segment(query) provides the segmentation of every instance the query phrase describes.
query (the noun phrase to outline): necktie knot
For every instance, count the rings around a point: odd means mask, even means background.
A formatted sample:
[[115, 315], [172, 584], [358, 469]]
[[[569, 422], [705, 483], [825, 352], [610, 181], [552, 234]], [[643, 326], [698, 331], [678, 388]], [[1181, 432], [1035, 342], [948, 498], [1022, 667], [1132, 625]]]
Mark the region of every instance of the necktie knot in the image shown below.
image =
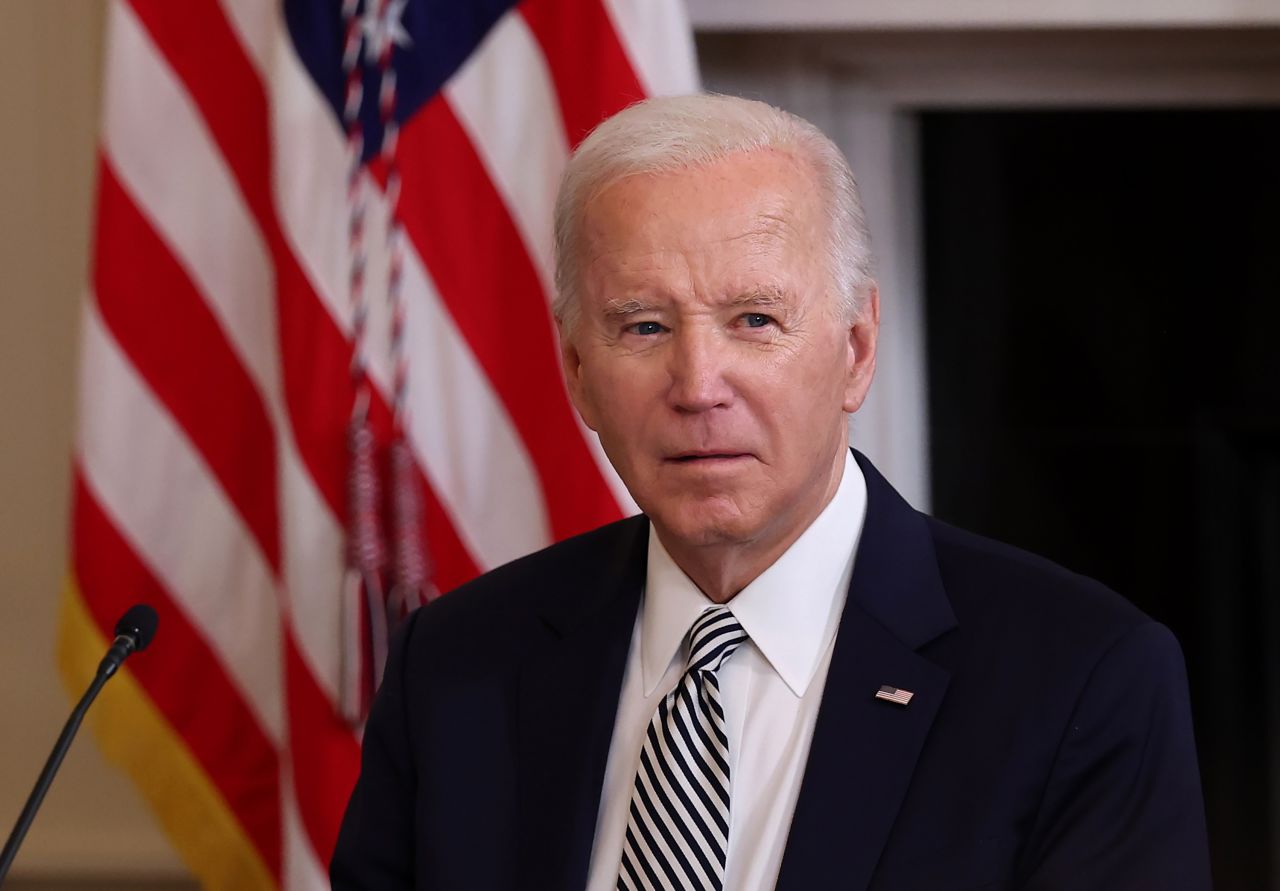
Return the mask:
[[736, 650], [748, 638], [746, 633], [734, 615], [725, 606], [713, 606], [704, 611], [693, 624], [689, 633], [689, 656], [686, 671], [705, 671], [714, 673]]
[[642, 745], [616, 887], [617, 891], [654, 891], [676, 888], [692, 891], [719, 891], [723, 889], [729, 834], [731, 757], [716, 671], [748, 637], [738, 621], [724, 606], [712, 606], [699, 615], [688, 633], [689, 657], [686, 670], [677, 687], [660, 700]]

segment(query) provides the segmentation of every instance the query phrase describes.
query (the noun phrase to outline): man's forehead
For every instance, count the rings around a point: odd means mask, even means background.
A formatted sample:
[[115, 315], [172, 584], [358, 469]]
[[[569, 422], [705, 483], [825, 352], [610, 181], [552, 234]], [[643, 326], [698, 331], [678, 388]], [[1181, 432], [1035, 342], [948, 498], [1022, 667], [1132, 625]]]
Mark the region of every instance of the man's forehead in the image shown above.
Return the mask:
[[585, 296], [595, 302], [639, 298], [647, 304], [685, 294], [719, 304], [745, 294], [744, 300], [759, 302], [762, 294], [810, 289], [805, 281], [820, 262], [826, 222], [816, 201], [811, 177], [790, 157], [776, 152], [742, 153], [704, 167], [628, 177], [596, 195], [584, 210], [578, 254]]
[[617, 251], [648, 251], [708, 249], [735, 241], [764, 248], [779, 240], [813, 237], [821, 223], [811, 190], [796, 180], [699, 180], [707, 171], [697, 170], [659, 177], [639, 176], [617, 183], [588, 202], [583, 218], [582, 241], [586, 263]]
[[640, 214], [630, 217], [616, 217], [598, 227], [588, 228], [584, 254], [588, 264], [598, 260], [625, 259], [629, 264], [644, 263], [647, 258], [661, 263], [664, 254], [674, 251], [713, 252], [730, 248], [764, 251], [805, 235], [795, 214], [783, 211], [733, 216], [710, 214], [695, 220], [686, 220], [679, 226], [664, 225], [662, 217]]
[[609, 182], [593, 194], [583, 207], [587, 218], [616, 215], [640, 218], [654, 214], [659, 205], [675, 200], [667, 209], [678, 211], [692, 203], [752, 208], [764, 225], [772, 218], [782, 222], [789, 217], [815, 193], [815, 178], [809, 167], [786, 153], [774, 149], [734, 154], [710, 163], [668, 170], [627, 175]]

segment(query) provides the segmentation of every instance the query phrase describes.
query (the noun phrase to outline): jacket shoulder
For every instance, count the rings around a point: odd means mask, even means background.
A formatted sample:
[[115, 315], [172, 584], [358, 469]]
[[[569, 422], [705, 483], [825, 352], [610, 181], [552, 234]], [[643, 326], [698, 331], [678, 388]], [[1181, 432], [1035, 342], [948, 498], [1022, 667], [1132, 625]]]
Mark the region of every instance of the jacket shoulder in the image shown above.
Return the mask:
[[1069, 570], [1041, 556], [928, 518], [942, 578], [961, 628], [976, 632], [984, 628], [1016, 630], [1019, 635], [1033, 641], [1042, 635], [1085, 647], [1106, 647], [1139, 626], [1153, 621], [1126, 599], [1098, 581]]
[[592, 609], [594, 600], [607, 594], [592, 582], [618, 578], [631, 561], [636, 560], [636, 548], [647, 540], [647, 517], [635, 516], [602, 526], [503, 564], [456, 588], [419, 610], [415, 617], [413, 634], [452, 635], [493, 632], [508, 624], [524, 622], [541, 613]]

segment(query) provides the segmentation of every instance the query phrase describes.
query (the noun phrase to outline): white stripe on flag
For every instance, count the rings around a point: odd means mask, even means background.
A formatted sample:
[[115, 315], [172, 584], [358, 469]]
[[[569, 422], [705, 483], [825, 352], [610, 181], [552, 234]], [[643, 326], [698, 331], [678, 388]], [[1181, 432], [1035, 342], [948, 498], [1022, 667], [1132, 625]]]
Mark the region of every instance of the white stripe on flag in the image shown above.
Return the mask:
[[152, 221], [157, 233], [191, 277], [264, 401], [276, 439], [280, 469], [282, 572], [300, 648], [318, 682], [331, 697], [336, 697], [340, 667], [338, 594], [342, 568], [342, 529], [301, 462], [288, 418], [281, 379], [274, 292], [274, 269], [260, 232], [194, 104], [154, 43], [128, 7], [116, 7], [112, 17], [104, 127], [104, 152], [141, 212]]
[[[420, 258], [407, 238], [403, 276], [410, 399], [409, 434], [418, 462], [451, 511], [457, 532], [484, 571], [546, 546], [552, 541], [540, 480], [505, 408], [501, 405], [461, 333], [446, 310]], [[381, 293], [386, 269], [384, 232], [376, 232], [366, 240], [371, 260], [367, 282], [374, 294]], [[375, 300], [370, 308], [370, 330], [384, 332], [390, 328], [389, 309], [385, 300]], [[383, 375], [390, 375], [389, 362], [383, 362]], [[380, 198], [371, 204], [381, 210], [385, 205]]]
[[[406, 299], [406, 350], [410, 358], [412, 403], [410, 439], [419, 462], [448, 513], [462, 542], [485, 570], [546, 545], [551, 539], [539, 479], [510, 419], [443, 304], [411, 242], [406, 241], [403, 289]], [[274, 48], [270, 55], [252, 60], [267, 79], [272, 114], [276, 203], [287, 240], [331, 316], [348, 336], [351, 316], [347, 302], [346, 145], [335, 118], [295, 53], [278, 16], [262, 17], [255, 0], [223, 0], [233, 25], [251, 51]], [[370, 295], [369, 360], [371, 378], [382, 395], [389, 395], [392, 370], [385, 335], [390, 326], [383, 294], [385, 202], [379, 190], [374, 189], [366, 222], [366, 248], [370, 251], [366, 292]], [[276, 29], [273, 37], [243, 37], [244, 31], [265, 27]]]
[[86, 482], [121, 534], [209, 643], [225, 675], [231, 679], [268, 738], [279, 745], [283, 738], [281, 632], [276, 591], [272, 574], [254, 540], [193, 447], [125, 357], [90, 300], [85, 311], [81, 366], [78, 451]]
[[112, 52], [107, 55], [102, 148], [128, 191], [196, 283], [231, 340], [240, 360], [267, 401], [280, 401], [273, 267], [259, 232], [196, 107], [129, 6], [114, 6], [110, 21]]
[[554, 293], [552, 277], [554, 267], [551, 223], [558, 182], [570, 150], [565, 140], [558, 100], [541, 49], [518, 10], [512, 9], [503, 16], [449, 82], [444, 92], [476, 149], [518, 229], [548, 296]]
[[[484, 164], [515, 223], [541, 281], [548, 304], [554, 292], [553, 214], [559, 179], [570, 153], [561, 125], [558, 100], [541, 49], [518, 10], [510, 10], [498, 23], [449, 83], [445, 95]], [[588, 429], [574, 410], [573, 415], [601, 474], [625, 515], [640, 512], [603, 451], [597, 435]]]
[[[319, 891], [330, 887], [325, 866], [316, 853], [299, 814], [297, 803], [296, 781], [292, 774], [292, 764], [286, 764], [281, 772], [281, 788], [283, 874], [282, 891]], [[312, 777], [302, 777], [301, 782], [318, 782], [320, 778]]]
[[699, 78], [692, 32], [683, 0], [601, 0], [609, 14], [620, 42], [626, 51], [638, 79], [648, 95], [677, 95], [699, 90]]

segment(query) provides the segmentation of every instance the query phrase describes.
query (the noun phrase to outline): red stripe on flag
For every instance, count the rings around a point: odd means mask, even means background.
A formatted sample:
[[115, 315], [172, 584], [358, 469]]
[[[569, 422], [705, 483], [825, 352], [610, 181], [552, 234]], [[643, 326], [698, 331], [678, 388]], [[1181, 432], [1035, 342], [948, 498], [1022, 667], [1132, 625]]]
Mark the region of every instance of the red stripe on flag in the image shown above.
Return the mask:
[[451, 519], [431, 488], [419, 474], [420, 490], [424, 495], [423, 504], [423, 536], [426, 540], [427, 554], [431, 562], [431, 582], [442, 592], [448, 592], [479, 575], [479, 569], [458, 537]]
[[546, 296], [517, 229], [467, 136], [442, 95], [435, 96], [401, 130], [402, 210], [405, 228], [423, 258], [449, 310], [507, 410], [539, 474], [555, 539], [562, 539], [620, 518], [621, 511], [598, 469], [573, 416], [560, 375], [555, 335]]
[[600, 0], [523, 0], [519, 8], [543, 51], [558, 95], [569, 146], [576, 146], [592, 128], [618, 110], [644, 98], [646, 94], [614, 29], [612, 21]]
[[[263, 85], [221, 10], [206, 0], [180, 3], [134, 0], [138, 16], [196, 104], [261, 230], [275, 265], [281, 354], [287, 407], [299, 453], [335, 517], [345, 517], [346, 426], [354, 396], [348, 371], [352, 349], [308, 281], [284, 236], [273, 204], [269, 110]], [[358, 769], [358, 744], [299, 655], [291, 635], [286, 634], [290, 758], [295, 766], [295, 792], [303, 825], [320, 859], [328, 861], [345, 804]], [[418, 478], [424, 493], [424, 524], [441, 585], [475, 576], [476, 565], [459, 541], [442, 506], [419, 472]], [[390, 414], [383, 400], [375, 397], [370, 416], [385, 443]]]
[[[134, 0], [132, 7], [195, 102], [263, 234], [275, 265], [280, 343], [287, 408], [300, 456], [336, 517], [345, 518], [346, 445], [345, 431], [354, 397], [350, 379], [351, 346], [318, 297], [283, 234], [273, 203], [271, 125], [266, 89], [218, 5], [207, 0], [173, 3], [166, 0]], [[419, 469], [417, 477], [424, 496], [424, 530], [440, 590], [447, 590], [478, 575], [478, 564], [457, 536], [449, 515]], [[376, 392], [371, 414], [385, 444], [391, 412]]]
[[276, 750], [237, 691], [220, 668], [216, 655], [168, 592], [138, 558], [100, 506], [78, 469], [73, 482], [72, 540], [74, 569], [86, 604], [103, 635], [110, 639], [119, 616], [135, 602], [144, 601], [155, 607], [160, 620], [156, 644], [129, 662], [129, 669], [175, 730], [228, 804], [275, 878], [281, 875], [281, 825], [279, 767]]
[[284, 655], [294, 789], [309, 837], [322, 863], [327, 864], [333, 853], [342, 817], [359, 772], [360, 749], [348, 726], [337, 713], [325, 694], [315, 683], [293, 637], [290, 633], [284, 640]]
[[275, 265], [283, 369], [287, 405], [298, 448], [321, 493], [337, 516], [344, 515], [345, 427], [354, 395], [347, 370], [351, 349], [323, 309], [282, 235], [272, 203], [270, 128], [265, 95], [250, 62], [217, 4], [204, 0], [173, 3], [168, 0], [133, 0], [132, 6], [148, 32], [193, 99], [241, 189], [242, 197], [260, 227]]
[[276, 435], [258, 392], [198, 290], [121, 185], [105, 156], [99, 166], [99, 219], [93, 275], [94, 287], [102, 318], [149, 387], [189, 437], [244, 520], [273, 570], [280, 571]]

